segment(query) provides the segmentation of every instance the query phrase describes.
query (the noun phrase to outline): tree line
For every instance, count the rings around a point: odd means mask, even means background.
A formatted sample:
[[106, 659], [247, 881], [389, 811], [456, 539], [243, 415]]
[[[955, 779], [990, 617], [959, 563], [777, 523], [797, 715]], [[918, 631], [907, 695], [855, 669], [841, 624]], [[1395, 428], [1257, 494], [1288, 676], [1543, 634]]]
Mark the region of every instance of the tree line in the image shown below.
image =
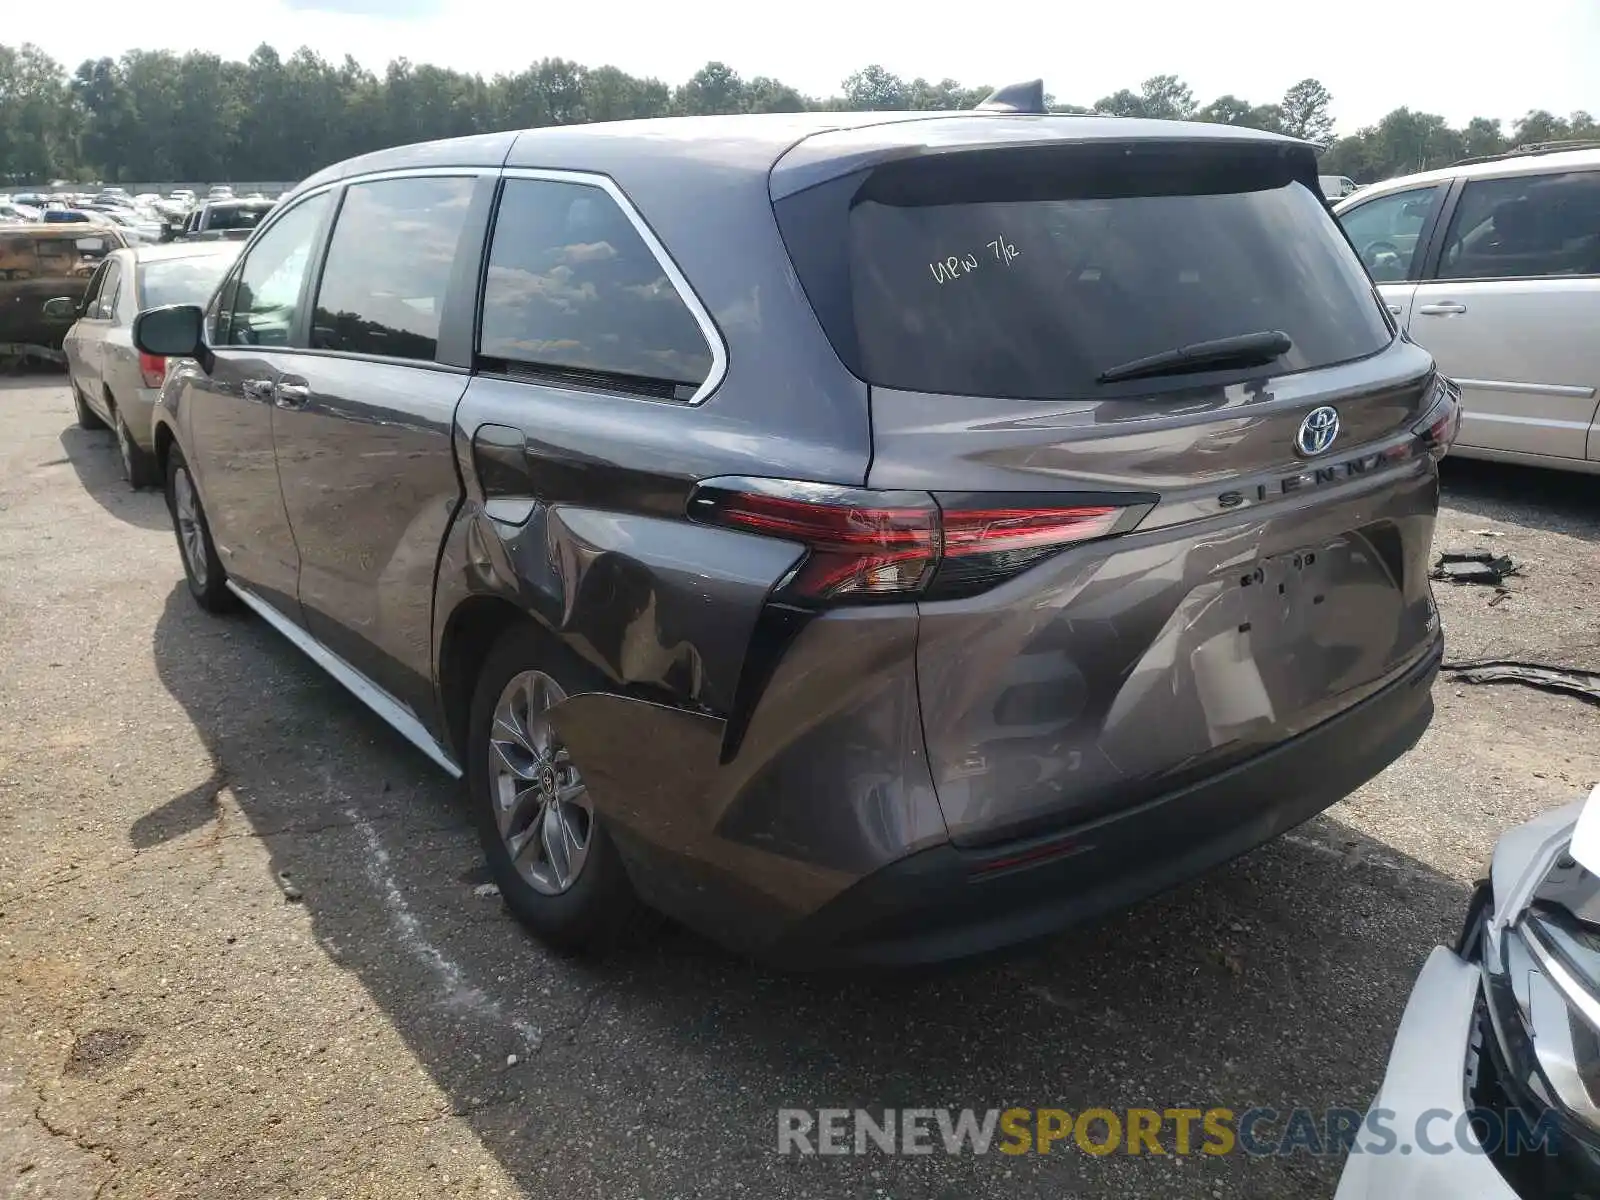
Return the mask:
[[[55, 178], [117, 182], [150, 181], [296, 180], [328, 163], [390, 145], [498, 130], [651, 116], [820, 110], [971, 109], [992, 89], [945, 80], [904, 79], [874, 64], [849, 76], [834, 97], [811, 97], [770, 76], [744, 77], [725, 64], [711, 61], [678, 87], [606, 66], [591, 68], [560, 58], [543, 58], [520, 72], [484, 77], [397, 58], [378, 74], [348, 56], [334, 64], [303, 47], [286, 58], [264, 43], [242, 63], [203, 52], [131, 51], [116, 59], [86, 60], [71, 72], [33, 45], [0, 46], [0, 183], [39, 183]], [[1283, 132], [1324, 145], [1323, 171], [1368, 182], [1534, 141], [1600, 137], [1600, 128], [1589, 114], [1530, 111], [1507, 131], [1497, 119], [1479, 117], [1457, 130], [1437, 115], [1400, 108], [1351, 136], [1335, 139], [1333, 96], [1314, 78], [1295, 83], [1279, 100], [1258, 104], [1228, 93], [1202, 106], [1181, 77], [1159, 74], [1086, 106], [1047, 100], [1055, 111], [1199, 120]]]

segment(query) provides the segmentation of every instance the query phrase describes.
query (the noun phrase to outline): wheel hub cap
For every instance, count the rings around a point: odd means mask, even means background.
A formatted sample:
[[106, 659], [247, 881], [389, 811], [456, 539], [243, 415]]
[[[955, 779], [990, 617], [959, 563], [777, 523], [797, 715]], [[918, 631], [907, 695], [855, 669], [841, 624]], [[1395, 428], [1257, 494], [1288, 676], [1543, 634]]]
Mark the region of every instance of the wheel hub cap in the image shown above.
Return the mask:
[[207, 571], [199, 509], [192, 482], [186, 469], [179, 467], [174, 478], [174, 516], [184, 557], [197, 585], [203, 589], [207, 582]]
[[547, 675], [538, 671], [521, 672], [506, 684], [495, 710], [489, 750], [491, 788], [497, 826], [510, 859], [521, 877], [541, 894], [556, 895], [567, 891], [581, 875], [592, 840], [594, 815], [588, 792], [566, 748], [561, 744], [546, 714], [566, 697], [564, 691]]

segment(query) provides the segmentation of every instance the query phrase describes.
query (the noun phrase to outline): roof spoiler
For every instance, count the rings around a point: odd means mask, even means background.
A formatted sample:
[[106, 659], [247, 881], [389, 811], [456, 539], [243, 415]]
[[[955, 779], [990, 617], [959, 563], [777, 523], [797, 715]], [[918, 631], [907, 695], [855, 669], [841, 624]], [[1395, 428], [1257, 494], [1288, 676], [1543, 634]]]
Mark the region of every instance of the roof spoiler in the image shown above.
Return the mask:
[[989, 96], [976, 106], [976, 111], [1039, 114], [1047, 113], [1043, 80], [1036, 79], [1003, 86], [991, 92]]

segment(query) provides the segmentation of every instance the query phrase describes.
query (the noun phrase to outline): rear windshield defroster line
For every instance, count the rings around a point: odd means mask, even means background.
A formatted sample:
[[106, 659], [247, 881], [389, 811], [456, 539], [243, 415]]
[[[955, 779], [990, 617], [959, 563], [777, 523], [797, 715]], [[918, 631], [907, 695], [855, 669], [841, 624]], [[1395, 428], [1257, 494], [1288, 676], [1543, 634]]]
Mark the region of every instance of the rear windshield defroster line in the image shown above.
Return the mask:
[[916, 391], [1034, 399], [1094, 398], [1184, 384], [1175, 380], [1099, 381], [1114, 366], [1255, 330], [1282, 331], [1291, 346], [1271, 363], [1229, 368], [1234, 375], [1297, 372], [1365, 358], [1388, 345], [1393, 336], [1364, 271], [1322, 201], [1304, 148], [1210, 142], [1078, 144], [922, 156], [861, 171], [775, 202], [780, 229], [808, 297], [837, 352], [851, 371], [870, 384]]

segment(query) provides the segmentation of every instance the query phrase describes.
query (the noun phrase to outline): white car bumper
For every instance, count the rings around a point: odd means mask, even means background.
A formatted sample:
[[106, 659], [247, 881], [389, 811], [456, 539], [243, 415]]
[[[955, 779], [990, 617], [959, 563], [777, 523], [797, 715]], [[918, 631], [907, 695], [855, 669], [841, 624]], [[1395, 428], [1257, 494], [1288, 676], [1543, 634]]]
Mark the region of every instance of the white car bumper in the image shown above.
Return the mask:
[[[1393, 1139], [1375, 1139], [1366, 1129], [1357, 1138], [1336, 1191], [1336, 1200], [1520, 1200], [1485, 1153], [1458, 1145], [1453, 1130], [1454, 1118], [1470, 1107], [1465, 1092], [1465, 1061], [1481, 979], [1481, 971], [1444, 947], [1433, 949], [1406, 1005], [1382, 1085], [1369, 1112], [1369, 1123], [1380, 1120]], [[1382, 1153], [1362, 1149], [1388, 1143]], [[1448, 1120], [1436, 1115], [1442, 1110], [1451, 1114]]]

